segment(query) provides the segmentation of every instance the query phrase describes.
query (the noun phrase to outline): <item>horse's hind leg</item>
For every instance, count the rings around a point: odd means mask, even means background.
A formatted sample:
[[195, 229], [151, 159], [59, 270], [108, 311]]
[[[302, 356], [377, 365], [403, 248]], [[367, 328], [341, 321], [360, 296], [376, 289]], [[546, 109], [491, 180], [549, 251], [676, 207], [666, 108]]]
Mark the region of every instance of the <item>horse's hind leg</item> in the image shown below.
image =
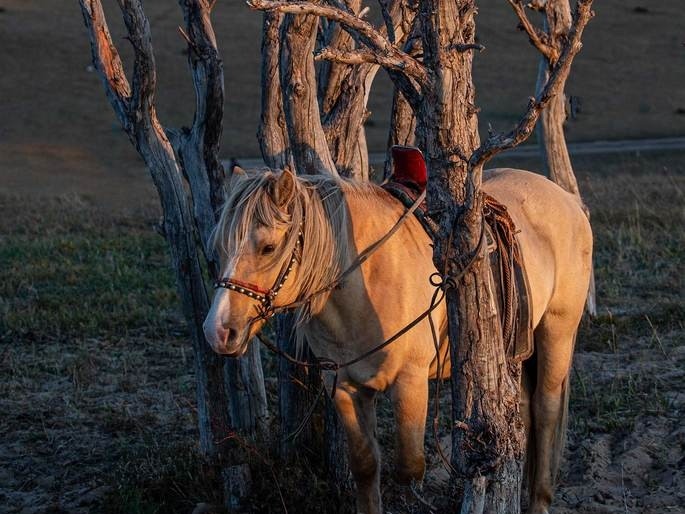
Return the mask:
[[528, 467], [529, 485], [531, 493], [529, 514], [542, 514], [547, 513], [552, 500], [555, 483], [565, 443], [566, 415], [568, 404], [568, 381], [578, 319], [574, 316], [561, 316], [553, 311], [545, 316], [535, 332], [537, 364], [537, 374], [532, 407], [532, 428], [534, 432], [528, 455]]
[[412, 481], [420, 482], [423, 478], [425, 470], [424, 439], [428, 397], [428, 373], [426, 369], [405, 369], [392, 386], [391, 393], [396, 423], [396, 469], [397, 473], [396, 480], [403, 485], [410, 485]]
[[380, 494], [380, 453], [375, 435], [376, 426], [375, 399], [375, 391], [360, 387], [360, 388], [345, 384], [338, 387], [334, 400], [336, 407], [346, 431], [350, 456], [350, 465], [357, 489], [357, 513], [362, 514], [382, 514], [382, 504]]

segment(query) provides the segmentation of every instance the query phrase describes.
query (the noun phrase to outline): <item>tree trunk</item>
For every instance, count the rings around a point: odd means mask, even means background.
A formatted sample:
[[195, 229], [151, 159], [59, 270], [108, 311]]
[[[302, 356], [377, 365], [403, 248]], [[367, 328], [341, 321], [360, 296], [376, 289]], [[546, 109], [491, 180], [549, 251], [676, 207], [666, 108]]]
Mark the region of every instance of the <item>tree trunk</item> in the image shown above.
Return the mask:
[[466, 49], [475, 43], [475, 0], [442, 1], [428, 0], [420, 3], [419, 13], [423, 38], [424, 65], [434, 71], [432, 88], [424, 94], [418, 119], [418, 132], [425, 143], [425, 154], [429, 171], [428, 205], [431, 212], [438, 213], [439, 231], [434, 243], [434, 262], [446, 280], [455, 282], [447, 290], [448, 326], [452, 367], [453, 421], [454, 419], [452, 465], [466, 480], [461, 513], [493, 512], [514, 514], [520, 512], [521, 459], [523, 452], [523, 434], [518, 415], [518, 383], [507, 367], [484, 244], [481, 191], [482, 166], [471, 166], [469, 158], [480, 145], [472, 77], [472, 50]]
[[266, 165], [274, 169], [282, 169], [294, 166], [288, 135], [282, 97], [280, 71], [280, 33], [284, 15], [276, 12], [266, 12], [263, 16], [262, 45], [261, 54], [262, 63], [261, 74], [261, 117], [257, 135], [262, 155]]
[[[373, 63], [366, 63], [355, 66], [338, 62], [323, 61], [319, 76], [319, 96], [322, 102], [323, 124], [333, 159], [340, 174], [359, 180], [369, 180], [368, 148], [366, 142], [364, 123], [370, 114], [367, 108], [370, 91], [380, 65]], [[381, 0], [381, 6], [386, 28], [380, 32], [385, 34], [400, 47], [406, 42], [413, 24], [417, 8], [413, 0]], [[336, 52], [352, 52], [359, 49], [360, 43], [342, 29], [340, 24], [329, 22], [322, 44], [324, 51], [332, 49]], [[358, 13], [361, 7], [360, 0], [348, 0], [346, 4], [350, 12]]]
[[364, 128], [363, 124], [369, 114], [366, 108], [372, 84], [378, 70], [378, 66], [368, 64], [359, 66], [345, 77], [340, 86], [340, 94], [332, 108], [325, 117], [324, 128], [334, 162], [340, 175], [364, 181], [368, 179], [369, 174], [368, 153]]
[[[416, 146], [416, 140], [415, 134], [416, 128], [416, 119], [413, 110], [400, 91], [395, 89], [392, 106], [390, 127], [389, 131], [387, 147], [387, 153], [384, 168], [384, 173], [383, 178], [387, 179], [392, 175], [393, 171], [392, 155], [391, 150], [394, 145], [407, 146]], [[418, 147], [424, 148], [422, 144]]]
[[332, 159], [320, 120], [313, 53], [316, 41], [318, 21], [317, 16], [304, 16], [286, 15], [281, 28], [281, 49], [280, 53], [281, 81], [286, 119], [291, 149], [297, 172], [301, 174], [322, 174], [338, 175], [335, 165]]
[[[316, 93], [313, 54], [318, 19], [314, 16], [308, 17], [283, 16], [276, 13], [266, 13], [264, 27], [262, 85], [262, 119], [259, 131], [263, 157], [270, 167], [281, 168], [291, 164], [298, 173], [338, 174], [331, 157], [320, 119]], [[286, 438], [297, 431], [310, 408], [315, 393], [320, 386], [320, 378], [313, 370], [305, 370], [282, 359], [279, 363], [279, 409], [281, 432], [280, 454], [285, 458], [292, 456], [296, 448], [316, 448], [315, 437], [308, 423], [296, 438]], [[349, 475], [344, 449], [345, 445], [337, 416], [330, 402], [326, 402], [324, 417], [328, 420], [318, 441], [323, 441], [323, 447], [318, 447], [330, 478], [338, 479]], [[296, 353], [292, 315], [281, 315], [277, 325], [277, 344], [280, 349], [292, 355]], [[285, 98], [273, 90], [280, 79]], [[306, 347], [301, 358], [306, 359], [311, 355]], [[277, 68], [274, 56], [279, 56]], [[335, 455], [335, 460], [330, 460], [330, 455]], [[312, 118], [312, 111], [318, 114]]]
[[[319, 66], [318, 84], [323, 126], [333, 160], [340, 175], [364, 181], [368, 180], [369, 174], [368, 152], [363, 124], [368, 116], [367, 106], [369, 93], [378, 68], [372, 65], [357, 66], [324, 60]], [[352, 51], [356, 46], [352, 36], [337, 23], [328, 22], [321, 41], [321, 48], [334, 48], [339, 51]], [[348, 0], [344, 3], [351, 12], [359, 13], [362, 4], [361, 0]]]
[[[564, 92], [566, 79], [564, 80], [559, 94], [552, 98], [541, 114], [537, 127], [537, 135], [546, 171], [550, 179], [567, 191], [577, 197], [588, 217], [591, 215], [582, 200], [568, 150], [565, 137], [564, 124], [567, 118], [567, 99]], [[547, 0], [544, 4], [544, 29], [551, 41], [559, 42], [568, 35], [572, 24], [572, 17], [569, 0]], [[540, 60], [536, 90], [538, 94], [549, 80], [552, 67], [555, 63], [550, 61], [549, 57], [543, 53]], [[590, 315], [596, 316], [596, 299], [594, 273], [594, 268], [591, 275], [586, 307]]]
[[[195, 118], [190, 129], [165, 131], [157, 118], [154, 103], [156, 72], [148, 21], [139, 0], [119, 0], [134, 54], [133, 81], [130, 85], [108, 28], [100, 0], [80, 0], [85, 23], [89, 31], [94, 65], [102, 77], [109, 100], [125, 131], [147, 165], [159, 195], [164, 215], [163, 231], [169, 246], [172, 266], [175, 272], [184, 315], [189, 326], [195, 358], [200, 448], [213, 464], [223, 469], [225, 491], [244, 490], [248, 483], [243, 474], [235, 473], [227, 439], [236, 427], [251, 435], [265, 418], [266, 400], [257, 346], [249, 356], [238, 361], [227, 360], [216, 355], [205, 341], [202, 327], [209, 305], [196, 239], [198, 233], [211, 275], [219, 271], [216, 259], [208, 245], [208, 236], [215, 220], [214, 215], [223, 195], [223, 171], [218, 156], [218, 145], [221, 135], [223, 111], [223, 71], [209, 17], [210, 6], [207, 0], [181, 0], [190, 52], [189, 59], [197, 97]], [[189, 182], [192, 198], [192, 205], [186, 193], [183, 177]], [[226, 496], [226, 504], [236, 505], [236, 499]]]

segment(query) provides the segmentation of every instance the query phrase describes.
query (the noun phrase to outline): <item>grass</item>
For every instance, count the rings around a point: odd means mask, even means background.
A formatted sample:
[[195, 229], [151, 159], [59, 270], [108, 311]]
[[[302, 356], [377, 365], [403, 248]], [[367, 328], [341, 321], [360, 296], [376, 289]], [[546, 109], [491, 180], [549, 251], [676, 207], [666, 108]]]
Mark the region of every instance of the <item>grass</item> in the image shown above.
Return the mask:
[[[26, 213], [31, 219], [0, 238], [0, 297], [4, 299], [0, 305], [0, 334], [16, 334], [22, 337], [92, 337], [113, 333], [125, 335], [129, 329], [165, 336], [176, 317], [177, 298], [165, 252], [165, 241], [150, 230], [150, 224], [142, 220], [127, 219], [106, 223], [97, 212], [74, 203], [57, 202], [42, 213]], [[10, 212], [20, 212], [24, 207], [9, 199], [5, 207], [4, 219]]]
[[[0, 410], [6, 414], [0, 421], [0, 469], [11, 469], [11, 476], [0, 475], [0, 501], [16, 511], [36, 505], [52, 505], [65, 511], [81, 508], [108, 513], [147, 513], [190, 512], [198, 502], [217, 503], [220, 494], [216, 472], [204, 464], [196, 445], [192, 359], [162, 238], [151, 229], [159, 216], [155, 209], [115, 217], [71, 197], [36, 203], [20, 197], [6, 197], [0, 203]], [[685, 259], [684, 162], [681, 154], [641, 156], [588, 157], [576, 161], [580, 184], [591, 211], [596, 242], [595, 257], [600, 315], [582, 322], [578, 338], [578, 360], [573, 380], [571, 438], [580, 441], [608, 433], [617, 438], [630, 434], [646, 419], [671, 419], [678, 414], [677, 395], [682, 393], [682, 351], [685, 318], [682, 271]], [[334, 500], [315, 463], [301, 461], [284, 470], [274, 456], [276, 440], [249, 454], [254, 486], [250, 512], [282, 512], [277, 483], [282, 487], [290, 512], [329, 512]], [[390, 442], [387, 401], [381, 410], [381, 439]], [[267, 373], [273, 375], [273, 362], [266, 360]], [[267, 382], [273, 399], [275, 382]], [[529, 162], [520, 162], [519, 167], [535, 167]]]

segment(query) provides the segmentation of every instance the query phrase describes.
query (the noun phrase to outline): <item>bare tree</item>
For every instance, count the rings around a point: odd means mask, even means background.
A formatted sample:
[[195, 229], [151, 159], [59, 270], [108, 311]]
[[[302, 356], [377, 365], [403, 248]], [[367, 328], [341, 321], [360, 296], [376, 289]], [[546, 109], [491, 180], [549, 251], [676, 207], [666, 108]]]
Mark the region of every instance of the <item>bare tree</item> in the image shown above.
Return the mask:
[[[345, 55], [352, 55], [360, 43], [337, 23], [322, 20], [316, 16], [299, 16], [268, 12], [264, 16], [262, 54], [262, 112], [259, 133], [262, 154], [267, 165], [277, 168], [288, 166], [300, 173], [318, 173], [339, 174], [361, 180], [368, 179], [368, 154], [363, 124], [368, 114], [366, 108], [372, 83], [380, 66], [374, 62], [346, 61]], [[283, 438], [299, 430], [299, 441], [310, 450], [322, 441], [321, 434], [315, 434], [301, 424], [313, 400], [313, 392], [320, 389], [319, 376], [282, 360], [279, 364], [279, 400], [280, 424]], [[324, 413], [324, 448], [320, 449], [332, 483], [339, 484], [346, 490], [348, 472], [343, 433], [331, 402], [327, 398]], [[416, 12], [415, 4], [407, 0], [393, 0], [382, 3], [387, 22], [381, 31], [392, 35], [401, 44], [405, 41]], [[278, 347], [292, 354], [295, 350], [290, 316], [284, 315], [279, 322]], [[351, 0], [345, 3], [339, 2], [339, 7], [354, 16], [362, 14], [360, 0]], [[286, 457], [294, 453], [297, 447], [290, 438], [281, 442], [281, 454]], [[339, 60], [327, 59], [330, 53], [340, 56]], [[318, 73], [314, 64], [319, 61]]]
[[[538, 94], [548, 80], [560, 56], [563, 45], [569, 36], [572, 25], [572, 15], [569, 0], [536, 0], [525, 5], [521, 0], [508, 0], [514, 9], [520, 21], [519, 28], [527, 33], [531, 44], [541, 53], [537, 83]], [[541, 114], [537, 127], [538, 140], [541, 150], [546, 171], [550, 179], [567, 191], [577, 197], [589, 218], [589, 211], [582, 201], [566, 142], [564, 127], [568, 110], [568, 102], [564, 91], [565, 79], [560, 87], [560, 92], [549, 103]], [[595, 283], [593, 271], [587, 301], [587, 310], [592, 315], [596, 315]], [[542, 29], [535, 26], [529, 19], [526, 13], [526, 7], [539, 11], [545, 16]]]
[[430, 212], [439, 224], [434, 250], [434, 263], [444, 276], [447, 298], [453, 377], [453, 466], [466, 481], [462, 512], [518, 512], [520, 507], [521, 461], [523, 446], [522, 426], [518, 413], [520, 367], [507, 363], [487, 272], [486, 251], [483, 244], [482, 196], [480, 192], [483, 164], [496, 154], [519, 144], [528, 137], [545, 106], [560, 92], [574, 57], [580, 49], [582, 31], [591, 17], [591, 0], [578, 0], [572, 26], [546, 84], [530, 102], [524, 115], [511, 133], [491, 135], [484, 143], [479, 140], [472, 74], [472, 54], [481, 47], [475, 41], [475, 0], [428, 0], [420, 2], [418, 14], [423, 63], [395, 45], [390, 38], [347, 9], [304, 1], [251, 0], [250, 5], [261, 10], [304, 15], [318, 15], [341, 24], [361, 46], [350, 51], [322, 50], [320, 54], [331, 60], [346, 63], [374, 63], [387, 68], [395, 84], [416, 115], [419, 139], [423, 145], [429, 171], [428, 200]]
[[[201, 265], [202, 253], [213, 279], [218, 272], [218, 261], [208, 242], [224, 192], [224, 171], [219, 159], [219, 143], [222, 130], [224, 92], [223, 69], [210, 19], [212, 2], [208, 0], [179, 0], [185, 20], [185, 29], [181, 31], [188, 43], [190, 67], [196, 94], [196, 111], [191, 127], [178, 130], [164, 130], [155, 109], [156, 70], [149, 25], [140, 0], [118, 0], [134, 54], [134, 64], [130, 82], [126, 75], [116, 47], [111, 37], [100, 0], [79, 0], [90, 38], [93, 61], [103, 80], [107, 96], [123, 128], [147, 165], [159, 195], [164, 215], [162, 230], [167, 241], [184, 313], [191, 334], [197, 383], [198, 418], [201, 450], [222, 472], [227, 505], [234, 505], [245, 492], [248, 481], [248, 468], [232, 455], [229, 440], [236, 429], [253, 438], [266, 421], [266, 399], [258, 344], [254, 345], [247, 356], [238, 360], [222, 358], [213, 352], [205, 340], [202, 325], [208, 310], [208, 297]], [[185, 193], [187, 184], [190, 190], [190, 197]]]

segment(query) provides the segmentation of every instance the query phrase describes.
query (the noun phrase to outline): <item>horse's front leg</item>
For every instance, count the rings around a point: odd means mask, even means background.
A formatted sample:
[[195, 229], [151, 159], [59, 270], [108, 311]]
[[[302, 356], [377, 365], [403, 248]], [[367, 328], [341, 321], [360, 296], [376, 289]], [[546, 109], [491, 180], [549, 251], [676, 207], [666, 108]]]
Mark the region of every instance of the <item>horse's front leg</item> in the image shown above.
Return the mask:
[[380, 493], [380, 453], [375, 435], [376, 427], [375, 392], [367, 388], [353, 386], [347, 383], [339, 385], [334, 397], [335, 405], [346, 431], [350, 456], [350, 465], [357, 488], [357, 513], [362, 514], [382, 514], [382, 508]]
[[397, 427], [396, 438], [397, 443], [396, 458], [397, 481], [403, 485], [410, 485], [413, 481], [422, 482], [425, 470], [424, 439], [427, 412], [428, 392], [428, 370], [417, 367], [403, 370], [392, 386], [391, 393]]

